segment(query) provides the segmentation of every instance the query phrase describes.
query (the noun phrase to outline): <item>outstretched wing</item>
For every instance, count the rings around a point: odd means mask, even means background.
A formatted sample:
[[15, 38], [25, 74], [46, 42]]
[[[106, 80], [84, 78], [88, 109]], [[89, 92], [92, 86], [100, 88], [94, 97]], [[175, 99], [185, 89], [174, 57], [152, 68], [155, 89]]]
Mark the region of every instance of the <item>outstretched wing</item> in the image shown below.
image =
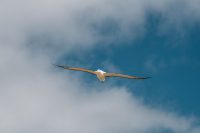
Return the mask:
[[112, 73], [105, 73], [104, 75], [107, 77], [119, 77], [133, 79], [147, 79], [151, 77], [145, 77], [131, 76], [122, 74]]
[[68, 67], [70, 66], [55, 65], [58, 67], [59, 67], [70, 70], [80, 71], [87, 72], [92, 74], [96, 74], [95, 71], [90, 70], [82, 68]]

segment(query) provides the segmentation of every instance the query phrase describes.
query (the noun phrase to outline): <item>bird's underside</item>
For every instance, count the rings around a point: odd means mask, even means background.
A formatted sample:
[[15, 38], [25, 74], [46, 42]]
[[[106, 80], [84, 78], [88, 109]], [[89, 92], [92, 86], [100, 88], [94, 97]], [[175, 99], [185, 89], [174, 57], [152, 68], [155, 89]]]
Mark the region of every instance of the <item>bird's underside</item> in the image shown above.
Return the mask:
[[68, 66], [57, 65], [55, 66], [60, 67], [64, 69], [79, 71], [85, 72], [96, 75], [99, 80], [101, 81], [105, 81], [105, 78], [108, 77], [118, 77], [132, 79], [147, 79], [151, 77], [145, 77], [131, 76], [122, 74], [114, 73], [108, 73], [98, 69], [99, 70], [95, 71], [83, 68], [70, 67]]

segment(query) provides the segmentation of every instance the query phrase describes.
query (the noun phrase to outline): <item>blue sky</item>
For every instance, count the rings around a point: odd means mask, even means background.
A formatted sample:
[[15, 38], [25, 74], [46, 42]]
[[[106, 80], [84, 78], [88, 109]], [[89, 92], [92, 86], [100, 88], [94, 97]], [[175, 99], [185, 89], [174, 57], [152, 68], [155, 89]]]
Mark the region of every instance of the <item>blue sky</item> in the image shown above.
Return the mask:
[[[159, 27], [162, 23], [162, 18], [155, 13], [147, 16], [147, 23], [145, 26], [145, 33], [136, 39], [131, 40], [116, 40], [112, 43], [118, 44], [105, 47], [104, 44], [99, 44], [99, 47], [95, 48], [87, 53], [86, 55], [79, 57], [79, 54], [75, 53], [69, 56], [63, 58], [67, 64], [68, 60], [77, 60], [84, 66], [88, 66], [94, 70], [98, 68], [102, 69], [106, 71], [106, 65], [109, 63], [117, 67], [122, 73], [128, 74], [146, 76], [152, 76], [152, 79], [148, 79], [147, 81], [135, 81], [123, 79], [114, 79], [116, 84], [128, 86], [130, 91], [140, 97], [144, 98], [145, 102], [151, 105], [158, 105], [162, 103], [162, 108], [179, 110], [178, 113], [190, 115], [200, 116], [200, 107], [198, 106], [200, 102], [199, 95], [200, 91], [199, 78], [198, 79], [200, 64], [199, 60], [200, 56], [199, 52], [200, 48], [199, 43], [200, 25], [196, 23], [189, 23], [181, 32], [176, 29], [170, 28], [162, 34], [160, 31]], [[135, 88], [135, 84], [140, 83], [139, 88]], [[105, 24], [105, 28], [108, 28], [107, 24]], [[113, 72], [117, 72], [117, 70], [113, 70]], [[101, 33], [106, 35], [106, 32]], [[72, 63], [71, 65], [77, 65]], [[109, 23], [108, 25], [113, 25]]]
[[[0, 25], [0, 115], [0, 132], [9, 133], [20, 133], [24, 132], [35, 133], [62, 133], [66, 132], [71, 133], [158, 133], [200, 133], [200, 106], [198, 77], [200, 68], [199, 55], [200, 13], [199, 0], [126, 0], [122, 1], [118, 0], [71, 0], [32, 0], [28, 1], [24, 0], [13, 1], [12, 4], [8, 1], [0, 0], [0, 14], [1, 18]], [[82, 67], [95, 70], [99, 68], [107, 72], [113, 72], [139, 76], [149, 76], [153, 78], [145, 80], [135, 80], [116, 78], [110, 78], [106, 79], [105, 83], [100, 83], [95, 76], [84, 73], [64, 70], [51, 64], [68, 65], [73, 67]]]

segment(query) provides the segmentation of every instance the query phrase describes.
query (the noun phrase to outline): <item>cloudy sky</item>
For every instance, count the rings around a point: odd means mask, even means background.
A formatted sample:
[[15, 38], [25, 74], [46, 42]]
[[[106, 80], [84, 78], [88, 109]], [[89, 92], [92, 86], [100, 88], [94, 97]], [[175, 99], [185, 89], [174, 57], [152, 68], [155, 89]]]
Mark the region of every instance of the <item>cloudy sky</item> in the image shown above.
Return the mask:
[[[199, 44], [200, 40], [200, 0], [95, 0], [18, 0], [14, 1], [8, 0], [0, 0], [0, 120], [0, 132], [5, 133], [102, 133], [200, 133], [200, 87], [199, 83], [200, 65], [200, 48]], [[151, 76], [151, 79], [140, 81], [116, 78], [111, 79], [107, 79], [105, 83], [99, 83], [95, 76], [79, 72], [73, 72], [60, 69], [51, 64], [58, 64], [82, 67], [95, 70], [99, 68], [105, 71], [114, 72], [119, 72], [132, 75], [143, 76]]]

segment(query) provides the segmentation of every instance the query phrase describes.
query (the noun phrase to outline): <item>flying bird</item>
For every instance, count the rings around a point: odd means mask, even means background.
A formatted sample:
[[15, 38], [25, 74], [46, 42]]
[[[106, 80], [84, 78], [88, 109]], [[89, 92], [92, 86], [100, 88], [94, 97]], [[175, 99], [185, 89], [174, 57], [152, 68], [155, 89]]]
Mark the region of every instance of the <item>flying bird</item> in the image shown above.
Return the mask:
[[118, 77], [132, 79], [147, 79], [151, 77], [145, 77], [131, 76], [122, 74], [114, 73], [108, 73], [103, 71], [99, 69], [95, 71], [83, 68], [70, 67], [68, 66], [56, 65], [57, 67], [61, 67], [61, 68], [70, 70], [81, 71], [96, 75], [100, 82], [101, 80], [101, 82], [105, 81], [106, 77]]

